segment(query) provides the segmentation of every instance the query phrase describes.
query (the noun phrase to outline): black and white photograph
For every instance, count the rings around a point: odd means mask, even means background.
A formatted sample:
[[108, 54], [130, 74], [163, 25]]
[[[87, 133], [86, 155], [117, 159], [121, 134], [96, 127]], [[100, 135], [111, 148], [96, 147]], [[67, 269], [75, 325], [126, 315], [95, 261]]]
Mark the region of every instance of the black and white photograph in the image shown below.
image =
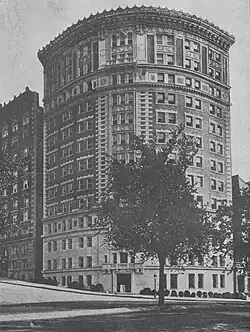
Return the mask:
[[0, 331], [79, 332], [250, 332], [250, 66], [250, 0], [126, 0], [0, 0], [0, 303]]

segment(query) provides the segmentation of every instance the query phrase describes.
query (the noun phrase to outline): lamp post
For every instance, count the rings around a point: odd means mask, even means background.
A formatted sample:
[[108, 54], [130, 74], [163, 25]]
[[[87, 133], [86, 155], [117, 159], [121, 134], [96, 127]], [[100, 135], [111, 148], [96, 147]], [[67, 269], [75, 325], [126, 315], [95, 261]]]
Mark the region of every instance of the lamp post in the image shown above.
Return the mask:
[[157, 275], [155, 272], [153, 276], [154, 278], [154, 287], [155, 293], [154, 291], [154, 296], [156, 299], [156, 285]]

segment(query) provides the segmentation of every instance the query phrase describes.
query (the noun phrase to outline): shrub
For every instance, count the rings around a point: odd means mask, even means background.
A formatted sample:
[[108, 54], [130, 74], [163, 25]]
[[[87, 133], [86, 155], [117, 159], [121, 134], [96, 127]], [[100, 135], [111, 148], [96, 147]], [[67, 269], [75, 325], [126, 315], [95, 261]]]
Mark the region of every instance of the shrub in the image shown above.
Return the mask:
[[183, 291], [179, 291], [178, 295], [179, 297], [183, 297], [184, 295]]
[[196, 297], [196, 296], [195, 292], [192, 292], [190, 296], [191, 297]]
[[177, 291], [176, 290], [172, 290], [171, 293], [172, 298], [173, 297], [177, 297], [178, 295], [177, 296]]
[[222, 294], [222, 297], [225, 298], [229, 299], [232, 298], [232, 294], [230, 292], [226, 292]]
[[214, 294], [214, 298], [218, 298], [218, 293], [216, 291]]
[[97, 291], [96, 285], [92, 284], [90, 286], [90, 291], [94, 291], [93, 292]]
[[165, 289], [164, 292], [164, 296], [169, 296], [170, 292], [168, 289]]
[[209, 293], [208, 291], [208, 297], [211, 298], [215, 297], [215, 294], [217, 293], [213, 293], [211, 290]]
[[190, 297], [190, 291], [186, 290], [184, 292], [184, 297]]
[[142, 289], [140, 292], [141, 295], [152, 295], [152, 290], [150, 288], [146, 287], [147, 288]]
[[96, 284], [96, 290], [101, 292], [102, 290], [103, 292], [104, 288], [102, 284], [101, 283], [97, 283], [99, 284]]
[[203, 292], [203, 298], [207, 298], [207, 292]]
[[197, 296], [200, 297], [202, 296], [202, 292], [201, 291], [197, 291]]
[[238, 295], [238, 299], [245, 300], [246, 300], [246, 295], [243, 293], [239, 293]]
[[222, 298], [222, 294], [220, 293], [218, 293], [218, 298]]

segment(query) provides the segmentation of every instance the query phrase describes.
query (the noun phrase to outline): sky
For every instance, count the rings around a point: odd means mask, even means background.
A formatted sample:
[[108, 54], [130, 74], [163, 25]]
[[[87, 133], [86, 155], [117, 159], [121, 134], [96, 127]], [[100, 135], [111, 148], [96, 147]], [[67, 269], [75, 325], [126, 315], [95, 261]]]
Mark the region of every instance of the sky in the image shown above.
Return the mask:
[[32, 90], [39, 92], [41, 105], [43, 96], [43, 69], [37, 57], [37, 51], [47, 44], [55, 37], [69, 26], [78, 20], [106, 9], [129, 6], [151, 5], [171, 8], [197, 15], [214, 23], [235, 36], [236, 42], [230, 51], [231, 93], [232, 106], [231, 111], [232, 147], [233, 174], [238, 174], [245, 180], [250, 181], [250, 78], [250, 0], [147, 0], [141, 1], [123, 0], [15, 0], [0, 0], [0, 103], [7, 102], [24, 90], [27, 85]]

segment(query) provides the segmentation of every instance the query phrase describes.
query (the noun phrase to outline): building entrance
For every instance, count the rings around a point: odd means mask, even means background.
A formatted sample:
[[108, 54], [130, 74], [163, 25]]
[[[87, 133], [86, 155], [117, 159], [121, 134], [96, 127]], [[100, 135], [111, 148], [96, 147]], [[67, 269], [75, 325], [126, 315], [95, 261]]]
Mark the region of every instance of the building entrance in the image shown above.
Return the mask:
[[131, 292], [131, 274], [117, 274], [117, 292]]

